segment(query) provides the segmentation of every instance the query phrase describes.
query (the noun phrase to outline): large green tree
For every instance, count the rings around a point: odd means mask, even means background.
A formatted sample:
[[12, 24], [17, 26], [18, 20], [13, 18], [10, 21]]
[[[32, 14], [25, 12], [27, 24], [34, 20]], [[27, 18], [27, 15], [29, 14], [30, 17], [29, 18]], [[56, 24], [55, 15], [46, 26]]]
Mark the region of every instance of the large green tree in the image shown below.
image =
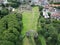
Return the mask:
[[13, 13], [15, 14], [10, 14], [4, 17], [0, 20], [0, 44], [3, 45], [22, 45], [22, 41], [23, 37], [21, 38], [22, 25], [22, 15], [17, 13]]

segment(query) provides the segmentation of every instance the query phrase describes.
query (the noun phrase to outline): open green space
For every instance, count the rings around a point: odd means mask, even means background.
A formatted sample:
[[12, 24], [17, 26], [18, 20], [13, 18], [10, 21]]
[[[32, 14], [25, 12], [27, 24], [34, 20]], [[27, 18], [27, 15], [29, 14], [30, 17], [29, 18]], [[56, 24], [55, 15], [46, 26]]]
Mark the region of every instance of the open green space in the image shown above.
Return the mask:
[[22, 13], [23, 17], [23, 29], [22, 34], [24, 35], [27, 31], [31, 30], [35, 30], [36, 32], [37, 28], [37, 23], [39, 15], [39, 8], [37, 7], [33, 7], [31, 13], [30, 11], [26, 12], [24, 12]]
[[40, 34], [39, 38], [42, 45], [46, 45], [46, 41], [44, 37], [41, 35]]
[[[39, 16], [39, 8], [38, 7], [34, 7], [33, 6], [32, 11], [27, 11], [22, 13], [23, 17], [23, 27], [22, 34], [25, 35], [27, 31], [32, 30], [36, 31], [37, 29], [37, 23]], [[31, 45], [35, 45], [34, 39], [33, 38], [31, 39], [33, 43], [34, 44], [31, 44], [31, 43], [27, 37], [25, 37], [23, 41], [23, 45]]]

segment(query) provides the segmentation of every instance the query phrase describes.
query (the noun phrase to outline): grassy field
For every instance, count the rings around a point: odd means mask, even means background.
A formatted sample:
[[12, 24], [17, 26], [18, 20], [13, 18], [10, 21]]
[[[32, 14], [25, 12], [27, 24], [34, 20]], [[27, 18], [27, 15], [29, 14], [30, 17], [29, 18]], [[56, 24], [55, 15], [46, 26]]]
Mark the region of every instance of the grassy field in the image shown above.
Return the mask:
[[[23, 26], [22, 35], [24, 36], [25, 35], [27, 31], [32, 30], [37, 31], [37, 26], [39, 15], [39, 8], [37, 7], [33, 7], [31, 13], [30, 11], [26, 11], [22, 13], [23, 19]], [[31, 38], [31, 42], [26, 36], [23, 40], [23, 45], [36, 45], [34, 40], [35, 39]], [[39, 37], [41, 41], [42, 45], [46, 45], [46, 43], [44, 37], [40, 36], [42, 37]]]
[[[37, 29], [37, 23], [39, 15], [39, 8], [37, 7], [33, 7], [31, 12], [29, 11], [24, 12], [22, 13], [23, 17], [23, 28], [24, 26], [22, 33], [22, 35], [25, 35], [27, 31], [32, 30], [36, 31]], [[32, 38], [30, 42], [29, 40], [26, 36], [23, 41], [23, 45], [35, 45], [34, 39]], [[32, 44], [31, 42], [32, 40]]]
[[38, 8], [39, 7], [33, 7], [32, 10], [32, 12], [28, 12], [30, 11], [26, 12], [28, 11], [22, 13], [23, 17], [23, 27], [24, 27], [22, 32], [23, 36], [27, 31], [31, 30], [35, 30], [36, 32], [37, 28], [37, 23], [39, 15]]
[[46, 45], [46, 43], [45, 38], [41, 35], [40, 34], [39, 38], [41, 42], [42, 45]]

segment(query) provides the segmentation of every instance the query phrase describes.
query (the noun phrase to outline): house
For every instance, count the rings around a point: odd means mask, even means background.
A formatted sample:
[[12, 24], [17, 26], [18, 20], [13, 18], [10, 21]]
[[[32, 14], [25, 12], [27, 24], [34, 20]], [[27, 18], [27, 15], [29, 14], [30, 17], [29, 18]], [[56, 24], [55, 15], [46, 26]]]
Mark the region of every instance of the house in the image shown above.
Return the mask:
[[31, 3], [35, 5], [40, 5], [40, 0], [31, 0]]
[[42, 10], [44, 18], [49, 18], [48, 12], [50, 12], [46, 9], [43, 9], [43, 12]]
[[60, 5], [60, 4], [50, 4], [51, 7], [59, 7]]
[[54, 19], [60, 20], [60, 9], [55, 9], [57, 8], [50, 7], [49, 10], [51, 14], [50, 16], [53, 20]]
[[3, 2], [3, 0], [0, 0], [0, 6]]
[[27, 3], [27, 4], [31, 2], [31, 0], [19, 0], [21, 4], [22, 3], [23, 5], [23, 3]]
[[25, 3], [24, 2], [31, 5], [40, 5], [38, 6], [43, 5], [48, 5], [50, 3], [46, 0], [20, 0], [21, 3]]
[[43, 7], [47, 5], [49, 5], [49, 4], [48, 0], [41, 0], [41, 4]]
[[41, 4], [41, 0], [20, 0], [21, 3], [25, 3], [24, 2], [31, 5], [40, 5]]
[[7, 4], [9, 2], [6, 0], [0, 0], [0, 5], [3, 4]]
[[60, 13], [56, 12], [52, 13], [51, 14], [51, 18], [55, 19], [60, 20]]
[[49, 18], [48, 13], [47, 12], [43, 12], [44, 19], [45, 18]]
[[49, 10], [51, 13], [56, 12], [56, 8], [50, 7], [49, 6]]
[[38, 6], [43, 5], [41, 6], [49, 5], [49, 4], [48, 0], [31, 0], [34, 5], [40, 5]]
[[54, 2], [60, 2], [60, 0], [49, 0], [51, 3], [51, 1]]
[[3, 4], [7, 4], [9, 2], [7, 0], [3, 0]]

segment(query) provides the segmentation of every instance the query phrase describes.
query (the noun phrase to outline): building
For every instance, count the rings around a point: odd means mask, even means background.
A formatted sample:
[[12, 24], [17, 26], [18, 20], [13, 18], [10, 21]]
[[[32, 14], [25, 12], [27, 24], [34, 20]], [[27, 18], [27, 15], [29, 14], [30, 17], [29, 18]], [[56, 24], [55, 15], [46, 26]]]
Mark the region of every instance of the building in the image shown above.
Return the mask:
[[60, 0], [49, 0], [51, 3], [51, 1], [54, 2], [60, 2]]
[[32, 4], [37, 5], [39, 5], [40, 4], [40, 0], [31, 0]]
[[60, 20], [60, 13], [56, 12], [52, 13], [51, 14], [51, 18], [54, 19]]
[[26, 3], [32, 5], [40, 5], [41, 4], [41, 0], [20, 0], [21, 3]]
[[7, 0], [3, 0], [3, 4], [7, 4], [9, 2]]
[[6, 0], [0, 0], [0, 6], [3, 2], [3, 4], [7, 4], [9, 2]]
[[50, 12], [46, 9], [43, 9], [43, 12], [42, 10], [44, 18], [49, 18], [48, 12]]
[[4, 0], [0, 0], [0, 5], [3, 1]]
[[49, 4], [48, 0], [31, 0], [31, 1], [34, 5], [38, 5], [41, 6], [39, 5], [44, 6]]
[[45, 5], [49, 4], [48, 0], [20, 0], [21, 3], [26, 3], [32, 5]]
[[21, 2], [19, 3], [28, 3], [32, 1], [30, 0], [17, 0]]

